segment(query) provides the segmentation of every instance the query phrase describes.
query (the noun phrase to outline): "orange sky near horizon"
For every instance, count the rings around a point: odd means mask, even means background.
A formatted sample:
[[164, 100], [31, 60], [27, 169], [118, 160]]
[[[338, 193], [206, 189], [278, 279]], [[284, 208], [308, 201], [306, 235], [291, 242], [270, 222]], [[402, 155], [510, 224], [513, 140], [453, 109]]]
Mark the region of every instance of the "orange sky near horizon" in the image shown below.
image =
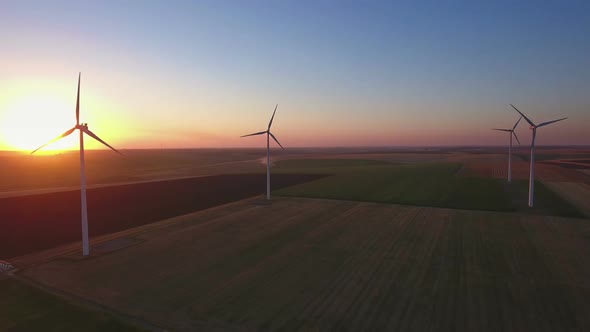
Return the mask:
[[[456, 145], [505, 145], [507, 140], [503, 135], [488, 130], [492, 127], [508, 127], [517, 117], [506, 107], [487, 112], [488, 116], [475, 118], [467, 114], [454, 118], [442, 108], [437, 111], [427, 111], [428, 105], [391, 105], [392, 113], [381, 112], [365, 117], [361, 109], [343, 111], [344, 115], [332, 118], [337, 105], [321, 105], [325, 109], [330, 109], [329, 116], [312, 110], [309, 105], [303, 112], [290, 105], [280, 104], [273, 126], [273, 131], [285, 147], [374, 146], [433, 146]], [[173, 111], [159, 112], [155, 109], [162, 104], [144, 106], [121, 99], [118, 95], [109, 96], [108, 83], [97, 83], [83, 75], [81, 91], [81, 122], [88, 122], [91, 130], [115, 147], [120, 149], [151, 148], [261, 147], [265, 145], [264, 137], [238, 138], [244, 134], [264, 130], [272, 112], [274, 106], [255, 103], [249, 106], [222, 104], [218, 107], [194, 103], [195, 112], [183, 112], [191, 115], [179, 121]], [[45, 77], [12, 82], [10, 86], [5, 85], [0, 103], [0, 150], [15, 150], [30, 151], [43, 144], [75, 125], [75, 96], [76, 80], [74, 75], [73, 79], [52, 81]], [[570, 121], [554, 127], [543, 128], [539, 133], [539, 144], [562, 145], [590, 142], [572, 139], [588, 136], [584, 126], [578, 122]], [[78, 136], [73, 134], [68, 137], [47, 147], [47, 152], [78, 148]], [[524, 144], [529, 142], [529, 131], [523, 123], [517, 132]], [[88, 138], [85, 142], [88, 149], [102, 149], [102, 145]], [[407, 117], [395, 111], [398, 107], [409, 111]], [[147, 109], [143, 117], [138, 110], [143, 107]], [[191, 109], [186, 105], [178, 108]], [[208, 111], [208, 106], [215, 110]], [[212, 114], [208, 119], [205, 114]]]

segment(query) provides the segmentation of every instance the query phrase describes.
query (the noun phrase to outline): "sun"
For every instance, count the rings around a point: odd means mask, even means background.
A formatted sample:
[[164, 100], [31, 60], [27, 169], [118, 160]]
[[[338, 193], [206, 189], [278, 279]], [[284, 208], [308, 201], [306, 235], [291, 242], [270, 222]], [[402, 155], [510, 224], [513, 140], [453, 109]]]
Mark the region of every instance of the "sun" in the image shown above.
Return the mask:
[[[43, 94], [20, 96], [12, 101], [0, 104], [0, 150], [18, 150], [31, 151], [51, 140], [75, 125], [75, 100], [69, 101], [62, 100], [54, 95]], [[44, 153], [54, 153], [61, 150], [77, 148], [77, 135], [71, 135], [44, 148]]]

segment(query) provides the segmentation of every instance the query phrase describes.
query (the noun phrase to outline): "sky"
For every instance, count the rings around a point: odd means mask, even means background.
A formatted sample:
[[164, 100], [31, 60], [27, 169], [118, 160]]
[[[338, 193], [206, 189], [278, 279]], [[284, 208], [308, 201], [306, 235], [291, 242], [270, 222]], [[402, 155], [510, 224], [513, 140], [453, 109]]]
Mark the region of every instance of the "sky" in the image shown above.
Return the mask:
[[[285, 147], [351, 146], [505, 145], [509, 137], [489, 128], [509, 128], [519, 117], [508, 105], [513, 104], [538, 123], [566, 116], [570, 119], [538, 130], [538, 145], [590, 145], [590, 41], [590, 2], [586, 1], [162, 1], [0, 1], [0, 150], [33, 149], [73, 126], [78, 72], [82, 72], [81, 91], [81, 118], [99, 136], [118, 148], [263, 147], [265, 137], [238, 138], [245, 134], [265, 130], [275, 105], [279, 104], [272, 130]], [[75, 135], [51, 147], [57, 149], [78, 147]], [[530, 130], [522, 124], [517, 131], [524, 145], [530, 141]], [[96, 143], [87, 143], [89, 148], [100, 148]]]

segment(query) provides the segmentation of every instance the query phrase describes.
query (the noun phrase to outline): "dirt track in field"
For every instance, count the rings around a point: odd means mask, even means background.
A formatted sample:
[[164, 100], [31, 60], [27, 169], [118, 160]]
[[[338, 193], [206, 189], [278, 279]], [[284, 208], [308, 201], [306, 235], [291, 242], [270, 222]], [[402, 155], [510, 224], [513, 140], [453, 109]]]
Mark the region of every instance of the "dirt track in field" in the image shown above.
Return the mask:
[[126, 236], [139, 243], [126, 248], [86, 260], [68, 256], [22, 270], [21, 275], [174, 330], [212, 329], [239, 330], [348, 330], [394, 331], [399, 330], [462, 331], [545, 331], [590, 329], [590, 227], [586, 220], [340, 201], [280, 198], [268, 207], [244, 201], [198, 212], [166, 228]]
[[[266, 176], [262, 174], [251, 174], [247, 175], [229, 175], [193, 178], [124, 185], [89, 189], [87, 193], [89, 226], [90, 237], [106, 234], [219, 205], [264, 193], [266, 189]], [[5, 259], [81, 240], [80, 209], [80, 190], [36, 195], [6, 198], [0, 199], [0, 228], [2, 232], [2, 239], [0, 243], [0, 259]], [[285, 187], [318, 178], [312, 175], [274, 175], [271, 182], [274, 189]]]

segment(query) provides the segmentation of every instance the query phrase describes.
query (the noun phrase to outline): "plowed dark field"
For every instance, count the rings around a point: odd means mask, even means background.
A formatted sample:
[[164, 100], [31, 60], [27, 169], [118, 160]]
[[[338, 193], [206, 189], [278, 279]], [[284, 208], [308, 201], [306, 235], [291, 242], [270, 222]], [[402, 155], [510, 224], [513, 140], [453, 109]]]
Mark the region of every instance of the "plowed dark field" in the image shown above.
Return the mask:
[[[104, 187], [91, 189], [87, 191], [89, 227], [90, 237], [111, 233], [253, 196], [265, 193], [266, 174], [243, 174], [203, 177]], [[2, 232], [2, 239], [0, 243], [0, 259], [5, 259], [81, 240], [80, 190], [0, 199], [0, 228]], [[322, 177], [317, 175], [275, 175], [271, 181], [274, 190]]]

